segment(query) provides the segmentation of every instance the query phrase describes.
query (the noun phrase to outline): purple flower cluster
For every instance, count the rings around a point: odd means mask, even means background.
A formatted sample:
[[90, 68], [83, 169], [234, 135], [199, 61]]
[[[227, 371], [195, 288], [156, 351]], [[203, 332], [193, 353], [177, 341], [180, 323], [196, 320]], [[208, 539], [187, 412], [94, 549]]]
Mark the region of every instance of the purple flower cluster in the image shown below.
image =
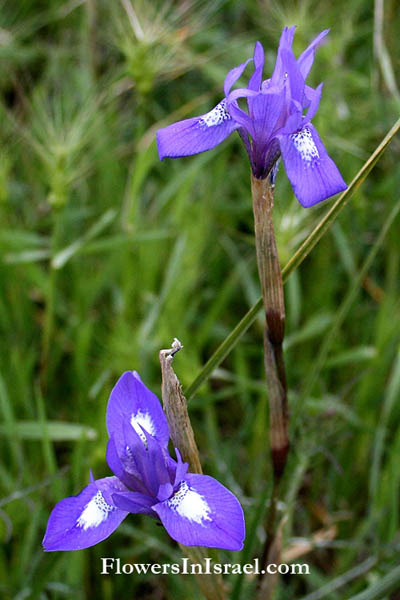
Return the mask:
[[[281, 155], [295, 195], [304, 207], [309, 207], [347, 188], [339, 171], [327, 152], [316, 130], [311, 122], [317, 111], [321, 97], [322, 83], [315, 89], [304, 83], [312, 66], [317, 46], [329, 31], [322, 31], [296, 60], [292, 48], [295, 26], [283, 30], [279, 46], [275, 67], [271, 78], [263, 81], [264, 49], [260, 42], [256, 42], [253, 58], [230, 71], [225, 80], [224, 89], [225, 97], [209, 112], [198, 117], [187, 119], [163, 128], [157, 132], [157, 143], [160, 158], [169, 157], [174, 158], [197, 154], [217, 146], [235, 130], [239, 132], [248, 153], [253, 174], [256, 178], [265, 179]], [[250, 61], [253, 61], [254, 71], [249, 80], [247, 88], [230, 91]], [[241, 109], [237, 101], [241, 98], [247, 99], [247, 112]]]
[[92, 546], [108, 537], [120, 524], [129, 513], [140, 513], [148, 515], [161, 522], [171, 537], [178, 542], [187, 546], [202, 546], [238, 550], [242, 548], [245, 534], [243, 511], [236, 497], [220, 483], [210, 476], [188, 473], [188, 464], [182, 462], [179, 451], [175, 449], [177, 460], [171, 458], [168, 451], [169, 433], [167, 420], [158, 399], [142, 382], [136, 372], [125, 372], [112, 390], [107, 409], [106, 421], [109, 438], [106, 456], [108, 464], [114, 476], [91, 481], [78, 496], [65, 498], [57, 504], [50, 515], [43, 543], [45, 551], [68, 550], [78, 550]]

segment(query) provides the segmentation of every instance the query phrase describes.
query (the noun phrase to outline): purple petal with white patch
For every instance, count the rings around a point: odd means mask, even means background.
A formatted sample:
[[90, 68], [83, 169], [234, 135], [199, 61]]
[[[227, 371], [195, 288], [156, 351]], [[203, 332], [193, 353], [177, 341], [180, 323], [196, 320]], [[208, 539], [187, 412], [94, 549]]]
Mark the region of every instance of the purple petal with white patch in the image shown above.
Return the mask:
[[136, 372], [125, 372], [120, 378], [112, 390], [108, 404], [106, 418], [107, 429], [110, 437], [113, 433], [120, 434], [123, 429], [123, 423], [129, 423], [139, 436], [145, 441], [145, 437], [143, 433], [143, 429], [154, 437], [166, 448], [169, 440], [169, 432], [167, 420], [157, 396], [150, 391], [142, 382]]
[[44, 551], [60, 551], [78, 550], [90, 547], [109, 537], [127, 515], [127, 511], [117, 508], [112, 500], [113, 493], [124, 492], [127, 488], [115, 477], [108, 477], [94, 481], [84, 488], [79, 495], [63, 499], [55, 507], [50, 516], [43, 542]]
[[295, 133], [278, 136], [282, 155], [286, 170], [294, 192], [302, 206], [309, 207], [337, 193], [345, 190], [347, 186], [335, 164], [328, 154], [317, 132], [312, 124], [308, 123], [305, 127]]
[[156, 137], [158, 150], [161, 161], [166, 157], [177, 158], [197, 154], [213, 148], [218, 145], [228, 137], [234, 130], [238, 129], [239, 125], [235, 121], [228, 112], [225, 98], [220, 103], [215, 106], [211, 111], [198, 117], [188, 119], [175, 123], [157, 131]]
[[187, 474], [173, 495], [168, 499], [153, 506], [170, 536], [178, 542], [187, 546], [200, 546], [220, 548], [236, 551], [242, 549], [245, 535], [245, 529], [243, 511], [240, 504], [234, 495], [221, 484], [213, 478], [205, 475], [193, 474]]

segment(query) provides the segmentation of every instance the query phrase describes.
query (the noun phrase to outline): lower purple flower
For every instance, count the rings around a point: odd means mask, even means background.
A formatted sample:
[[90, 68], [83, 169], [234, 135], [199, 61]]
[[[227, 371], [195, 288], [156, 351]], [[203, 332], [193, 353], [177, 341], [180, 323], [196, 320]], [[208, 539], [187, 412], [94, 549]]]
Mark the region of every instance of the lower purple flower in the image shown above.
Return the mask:
[[176, 448], [177, 461], [169, 455], [168, 448], [169, 432], [166, 417], [157, 398], [141, 381], [136, 372], [125, 372], [115, 386], [109, 400], [106, 419], [109, 436], [106, 459], [115, 476], [92, 481], [79, 495], [61, 500], [53, 510], [50, 516], [43, 542], [44, 551], [77, 550], [92, 546], [107, 538], [120, 524], [129, 513], [144, 513], [160, 521], [173, 539], [187, 546], [201, 546], [240, 550], [243, 546], [245, 531], [243, 511], [239, 502], [234, 495], [214, 478], [204, 475], [187, 473], [188, 464], [183, 462]]

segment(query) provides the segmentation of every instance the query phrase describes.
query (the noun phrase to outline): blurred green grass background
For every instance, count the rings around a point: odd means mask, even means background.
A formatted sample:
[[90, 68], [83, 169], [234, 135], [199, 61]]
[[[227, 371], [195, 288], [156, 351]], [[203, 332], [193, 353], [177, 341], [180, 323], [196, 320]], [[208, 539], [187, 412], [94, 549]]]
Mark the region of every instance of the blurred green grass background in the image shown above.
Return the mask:
[[[148, 386], [160, 396], [159, 348], [168, 347], [175, 335], [185, 344], [174, 365], [184, 387], [189, 386], [207, 359], [259, 297], [247, 158], [238, 136], [212, 151], [188, 159], [158, 161], [154, 135], [157, 128], [176, 120], [205, 112], [220, 100], [226, 72], [250, 56], [257, 38], [266, 46], [266, 69], [271, 72], [282, 26], [297, 24], [294, 51], [298, 55], [321, 29], [331, 27], [330, 41], [318, 50], [310, 83], [326, 82], [315, 125], [347, 181], [353, 177], [399, 115], [400, 99], [395, 77], [400, 65], [400, 12], [396, 1], [341, 0], [331, 3], [312, 0], [183, 2], [80, 0], [0, 0], [0, 339], [0, 598], [124, 598], [200, 598], [193, 577], [100, 576], [100, 556], [120, 557], [125, 562], [172, 562], [180, 559], [179, 549], [152, 520], [131, 515], [111, 538], [91, 549], [73, 553], [44, 554], [40, 546], [50, 509], [64, 496], [78, 493], [87, 482], [91, 467], [96, 477], [107, 475], [105, 409], [111, 388], [123, 370], [137, 369]], [[400, 200], [399, 139], [395, 140], [324, 238], [286, 283], [287, 321], [286, 358], [292, 417], [292, 451], [282, 496], [281, 513], [289, 518], [284, 531], [284, 548], [295, 553], [318, 532], [323, 540], [294, 562], [308, 562], [311, 575], [283, 577], [277, 599], [348, 599], [368, 587], [372, 598], [399, 598], [376, 590], [380, 580], [396, 574], [399, 588], [400, 377], [399, 222], [395, 221], [361, 283], [356, 279], [392, 208]], [[258, 556], [263, 544], [262, 510], [271, 475], [267, 445], [268, 420], [262, 356], [262, 315], [191, 401], [189, 407], [205, 469], [238, 495], [244, 507], [249, 535], [243, 554], [221, 552], [220, 559], [238, 562]], [[296, 201], [282, 168], [277, 179], [275, 217], [280, 255], [284, 265], [332, 202], [305, 211]], [[252, 598], [252, 579], [226, 579], [235, 597]]]

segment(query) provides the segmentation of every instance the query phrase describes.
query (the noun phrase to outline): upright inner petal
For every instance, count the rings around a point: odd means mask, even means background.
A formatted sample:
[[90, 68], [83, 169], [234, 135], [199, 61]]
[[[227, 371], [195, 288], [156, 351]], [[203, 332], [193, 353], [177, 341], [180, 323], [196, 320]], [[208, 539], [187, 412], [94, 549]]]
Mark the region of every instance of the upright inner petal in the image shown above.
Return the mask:
[[77, 520], [76, 525], [86, 531], [87, 529], [97, 527], [104, 521], [107, 519], [109, 513], [117, 509], [113, 506], [108, 504], [100, 490], [98, 490], [94, 497], [86, 504], [81, 514]]
[[180, 516], [198, 524], [204, 525], [204, 522], [212, 520], [210, 516], [211, 509], [203, 496], [189, 487], [186, 481], [182, 481], [174, 495], [167, 501], [167, 505]]

